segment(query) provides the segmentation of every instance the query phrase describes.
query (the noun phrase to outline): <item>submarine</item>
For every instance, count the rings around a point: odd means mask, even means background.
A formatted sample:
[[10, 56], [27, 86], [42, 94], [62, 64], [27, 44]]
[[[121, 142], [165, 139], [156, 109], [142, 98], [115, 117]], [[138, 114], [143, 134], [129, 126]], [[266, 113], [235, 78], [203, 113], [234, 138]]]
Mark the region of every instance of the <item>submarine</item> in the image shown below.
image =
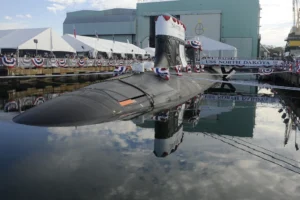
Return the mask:
[[[116, 67], [116, 77], [107, 80], [103, 82], [90, 85], [69, 93], [61, 95], [44, 103], [25, 111], [12, 119], [15, 123], [34, 126], [59, 127], [78, 126], [97, 124], [117, 120], [128, 120], [151, 111], [156, 111], [176, 105], [185, 102], [214, 85], [212, 81], [194, 79], [199, 77], [199, 73], [191, 72], [190, 68], [186, 60], [185, 26], [181, 21], [170, 15], [167, 14], [158, 16], [155, 23], [155, 55], [154, 68], [150, 71], [141, 70], [137, 73], [127, 74], [123, 67]], [[200, 78], [217, 80], [222, 78], [222, 72], [220, 67], [211, 66], [203, 70]], [[200, 49], [196, 47], [195, 52]], [[190, 66], [195, 68], [198, 66]]]

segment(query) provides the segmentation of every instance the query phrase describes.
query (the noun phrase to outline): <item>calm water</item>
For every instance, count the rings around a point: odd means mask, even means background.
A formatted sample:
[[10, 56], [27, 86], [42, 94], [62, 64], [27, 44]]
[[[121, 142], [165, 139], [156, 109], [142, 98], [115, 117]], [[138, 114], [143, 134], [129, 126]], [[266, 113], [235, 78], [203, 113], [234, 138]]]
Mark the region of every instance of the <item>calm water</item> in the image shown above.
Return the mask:
[[[82, 127], [62, 128], [47, 128], [33, 127], [15, 124], [11, 120], [17, 112], [4, 112], [5, 104], [9, 101], [27, 98], [27, 103], [25, 107], [30, 107], [28, 97], [35, 99], [42, 94], [46, 98], [54, 98], [60, 92], [71, 91], [73, 86], [58, 86], [52, 87], [50, 83], [47, 94], [45, 88], [38, 91], [33, 89], [2, 90], [0, 100], [0, 175], [0, 199], [6, 200], [13, 199], [41, 199], [45, 200], [62, 199], [173, 199], [290, 199], [300, 199], [300, 156], [295, 147], [295, 133], [297, 129], [292, 123], [292, 118], [298, 114], [299, 94], [279, 91], [274, 96], [282, 98], [281, 103], [262, 103], [224, 100], [202, 100], [200, 104], [200, 118], [198, 123], [193, 124], [188, 122], [173, 114], [169, 115], [166, 126], [161, 122], [149, 119], [150, 114], [131, 121], [120, 121]], [[243, 86], [236, 86], [237, 92], [249, 95], [266, 94], [273, 96], [273, 91], [266, 89]], [[284, 105], [290, 107], [289, 115], [291, 119], [287, 125], [283, 123], [282, 114], [277, 111]], [[9, 106], [10, 111], [19, 110], [13, 106]]]

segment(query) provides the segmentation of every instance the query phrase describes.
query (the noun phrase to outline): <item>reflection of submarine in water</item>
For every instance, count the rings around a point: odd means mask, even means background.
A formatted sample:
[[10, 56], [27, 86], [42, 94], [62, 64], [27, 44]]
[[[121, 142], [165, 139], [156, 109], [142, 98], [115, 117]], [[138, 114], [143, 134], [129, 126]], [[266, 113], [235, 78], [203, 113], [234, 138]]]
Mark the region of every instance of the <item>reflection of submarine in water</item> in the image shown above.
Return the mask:
[[[153, 110], [160, 110], [186, 101], [196, 95], [212, 86], [212, 82], [196, 79], [191, 79], [191, 77], [197, 77], [197, 73], [187, 73], [182, 76], [173, 75], [169, 81], [162, 80], [151, 72], [146, 72], [141, 74], [134, 74], [126, 77], [120, 76], [119, 80], [113, 80], [91, 85], [74, 92], [62, 95], [37, 107], [35, 107], [21, 114], [13, 119], [16, 123], [40, 126], [76, 126], [100, 123], [120, 119], [130, 119], [143, 113]], [[155, 66], [159, 67], [184, 65], [185, 61], [184, 52], [185, 26], [178, 20], [170, 16], [164, 16], [157, 17], [156, 24], [156, 55]], [[217, 79], [221, 77], [214, 74], [219, 73], [219, 69], [211, 67], [205, 70], [207, 71], [201, 77], [208, 79]]]
[[185, 104], [182, 104], [166, 111], [161, 112], [156, 114], [153, 118], [155, 120], [154, 125], [155, 132], [154, 149], [153, 153], [158, 157], [165, 157], [174, 152], [175, 152], [183, 140], [184, 135], [183, 130], [182, 120], [184, 111], [185, 109]]
[[183, 130], [183, 123], [189, 123], [196, 124], [199, 119], [200, 110], [199, 109], [199, 105], [201, 101], [201, 97], [202, 96], [198, 95], [184, 103], [171, 108], [164, 111], [159, 112], [153, 115], [151, 118], [153, 120], [154, 124], [153, 124], [155, 132], [154, 149], [153, 153], [158, 157], [165, 157], [174, 152], [178, 149], [179, 145], [183, 142], [184, 135]]
[[[248, 98], [249, 92], [256, 92], [245, 88], [241, 88], [246, 91], [247, 96], [239, 92], [235, 93], [227, 94], [220, 95], [220, 92], [217, 96], [216, 93], [207, 93], [212, 91], [210, 90], [205, 91], [202, 95], [200, 99], [193, 104], [193, 108], [186, 108], [184, 116], [184, 123], [185, 125], [183, 130], [187, 132], [205, 132], [223, 135], [242, 137], [253, 137], [253, 131], [255, 123], [255, 111], [256, 102], [268, 103], [277, 102], [277, 100], [272, 98], [255, 96], [253, 93], [251, 100]], [[141, 127], [148, 128], [154, 127], [153, 121], [149, 120], [149, 116], [146, 115], [142, 116], [144, 123], [140, 123], [133, 121]], [[207, 99], [207, 95], [210, 97]], [[212, 98], [211, 96], [215, 97], [217, 98]], [[245, 96], [245, 99], [241, 98]]]

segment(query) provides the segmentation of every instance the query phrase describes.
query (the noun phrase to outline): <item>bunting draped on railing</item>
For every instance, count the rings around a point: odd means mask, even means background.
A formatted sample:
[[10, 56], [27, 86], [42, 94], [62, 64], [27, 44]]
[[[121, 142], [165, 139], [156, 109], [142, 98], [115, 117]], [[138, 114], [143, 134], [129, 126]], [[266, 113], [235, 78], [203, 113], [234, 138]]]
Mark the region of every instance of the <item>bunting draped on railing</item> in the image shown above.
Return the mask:
[[67, 66], [67, 62], [66, 59], [58, 59], [57, 61], [57, 65], [60, 67], [66, 67]]
[[[117, 60], [105, 59], [79, 59], [57, 58], [25, 58], [19, 57], [17, 63], [17, 59], [13, 58], [4, 57], [0, 59], [0, 65], [3, 68], [12, 68], [16, 67], [27, 68], [31, 68], [64, 67], [89, 67], [112, 66], [114, 67], [119, 66], [130, 66], [144, 62], [139, 60], [133, 59], [126, 60], [122, 59]], [[260, 68], [259, 72], [262, 75], [267, 75], [277, 71], [289, 71], [293, 73], [300, 73], [300, 61], [291, 62], [287, 62], [276, 60], [239, 60], [236, 58], [214, 58], [202, 57], [201, 61], [197, 62], [195, 66], [185, 67], [181, 70], [185, 72], [190, 72], [192, 71], [198, 73], [203, 71], [204, 66], [225, 66], [248, 68]], [[274, 69], [272, 70], [266, 70], [268, 69]]]
[[16, 66], [16, 62], [17, 63], [15, 58], [11, 58], [3, 57], [2, 60], [2, 64], [7, 67], [10, 68], [12, 68]]
[[85, 60], [81, 59], [79, 59], [78, 62], [78, 66], [80, 67], [84, 67], [85, 65]]
[[[124, 59], [117, 60], [95, 59], [78, 59], [56, 58], [24, 58], [20, 57], [18, 60], [18, 67], [26, 68], [57, 67], [89, 67], [96, 66], [94, 67], [107, 66], [130, 66], [133, 64], [138, 63], [142, 63], [135, 60], [122, 60]], [[17, 66], [17, 59], [13, 58], [10, 58], [4, 57], [0, 59], [0, 67], [2, 66], [3, 67], [12, 68]]]
[[102, 61], [100, 60], [96, 60], [96, 64], [95, 62], [96, 66], [100, 67], [101, 65], [102, 67]]
[[261, 75], [271, 75], [274, 71], [274, 69], [270, 68], [261, 68], [263, 69], [259, 69], [260, 76]]
[[31, 59], [34, 66], [38, 68], [39, 68], [43, 67], [44, 63], [44, 58], [33, 58]]
[[31, 59], [29, 58], [20, 58], [19, 61], [19, 66], [23, 66], [25, 68], [29, 68], [33, 66], [32, 63]]

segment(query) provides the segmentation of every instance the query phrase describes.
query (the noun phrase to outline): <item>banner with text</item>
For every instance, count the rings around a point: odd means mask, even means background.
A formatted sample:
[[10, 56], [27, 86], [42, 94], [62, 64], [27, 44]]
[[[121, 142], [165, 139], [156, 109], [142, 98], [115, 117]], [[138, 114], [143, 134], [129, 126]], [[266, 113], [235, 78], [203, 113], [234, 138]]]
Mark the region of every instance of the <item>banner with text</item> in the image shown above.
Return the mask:
[[251, 102], [269, 103], [279, 103], [279, 99], [278, 98], [270, 97], [264, 97], [250, 96], [232, 95], [218, 95], [206, 94], [202, 96], [204, 96], [204, 99], [209, 100], [223, 100], [234, 101]]
[[225, 66], [230, 66], [245, 67], [249, 68], [260, 67], [275, 67], [279, 66], [284, 65], [284, 63], [283, 61], [273, 60], [234, 60], [216, 59], [201, 59], [200, 62], [201, 65], [210, 65], [214, 66], [218, 65]]

